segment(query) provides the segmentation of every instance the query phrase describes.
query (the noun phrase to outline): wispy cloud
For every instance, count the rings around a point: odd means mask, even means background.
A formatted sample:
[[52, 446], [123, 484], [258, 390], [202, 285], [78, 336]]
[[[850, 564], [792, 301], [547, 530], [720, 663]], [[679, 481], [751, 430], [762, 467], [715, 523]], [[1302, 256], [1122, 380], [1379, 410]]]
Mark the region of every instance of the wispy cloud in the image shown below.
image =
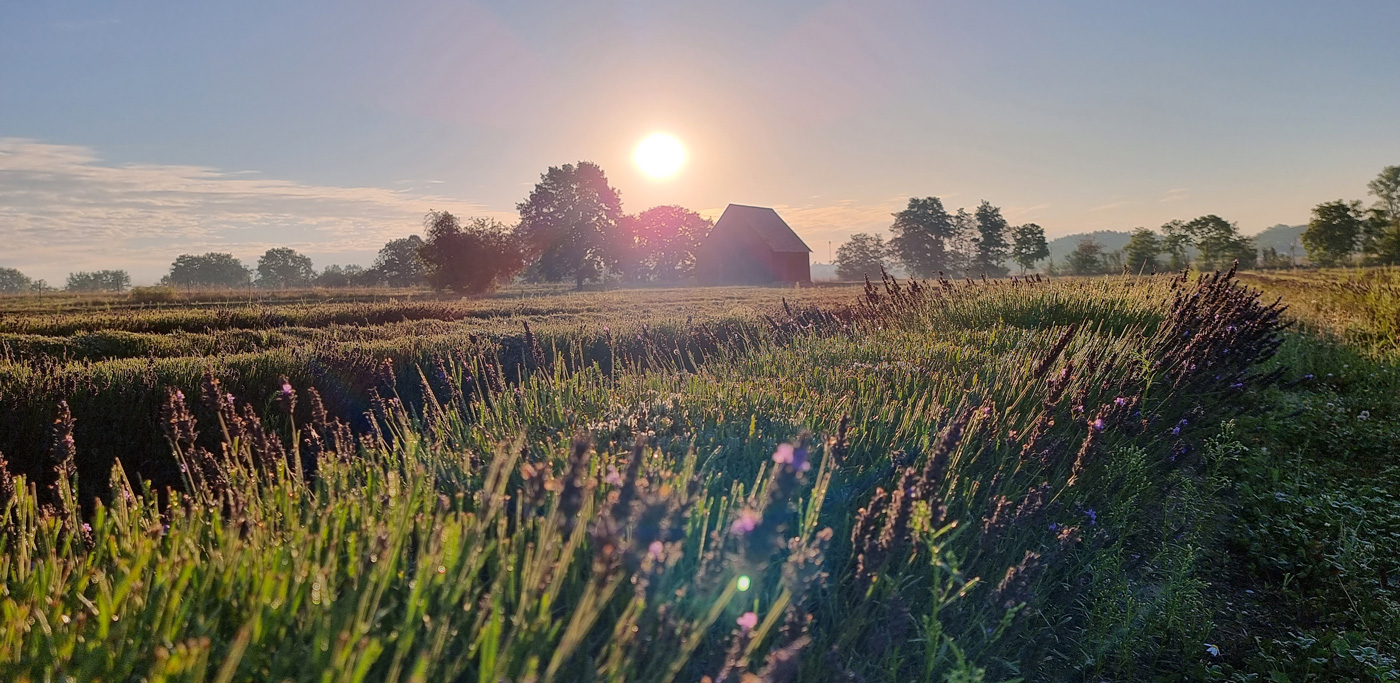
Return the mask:
[[210, 250], [231, 251], [241, 258], [255, 258], [267, 246], [285, 245], [312, 252], [372, 255], [385, 241], [419, 230], [422, 216], [430, 209], [511, 219], [514, 215], [448, 197], [380, 188], [319, 186], [197, 166], [141, 164], [106, 165], [92, 148], [14, 138], [0, 138], [0, 240], [5, 246], [0, 266], [17, 267], [34, 276], [60, 280], [71, 270], [126, 267], [139, 279], [155, 279], [177, 254]]
[[1162, 197], [1158, 201], [1162, 203], [1168, 203], [1183, 200], [1189, 198], [1190, 194], [1189, 188], [1174, 188], [1166, 191]]
[[1094, 213], [1107, 211], [1124, 206], [1128, 203], [1124, 202], [1115, 202], [1088, 209], [1088, 212]]

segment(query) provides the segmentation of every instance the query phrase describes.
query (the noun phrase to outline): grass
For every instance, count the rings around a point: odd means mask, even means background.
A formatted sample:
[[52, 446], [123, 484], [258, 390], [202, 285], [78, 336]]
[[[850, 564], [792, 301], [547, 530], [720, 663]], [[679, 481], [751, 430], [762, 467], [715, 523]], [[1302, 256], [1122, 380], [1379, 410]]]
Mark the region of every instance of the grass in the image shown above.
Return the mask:
[[[29, 479], [14, 477], [0, 542], [0, 616], [17, 627], [0, 635], [0, 680], [701, 680], [1154, 680], [1159, 679], [1320, 680], [1359, 673], [1381, 681], [1395, 642], [1384, 591], [1374, 589], [1395, 510], [1386, 493], [1364, 489], [1358, 475], [1392, 458], [1394, 400], [1359, 422], [1335, 409], [1291, 417], [1294, 399], [1345, 397], [1347, 412], [1385, 400], [1355, 374], [1394, 360], [1310, 336], [1277, 337], [1275, 313], [1216, 279], [1198, 283], [1161, 277], [900, 286], [820, 291], [786, 311], [778, 297], [742, 305], [713, 290], [578, 295], [559, 309], [601, 299], [599, 311], [502, 353], [504, 338], [452, 329], [430, 339], [338, 342], [231, 356], [56, 364], [14, 359], [10, 369], [26, 388], [62, 375], [108, 388], [68, 425], [47, 408], [46, 431], [29, 437]], [[168, 436], [110, 464], [81, 455], [113, 429], [111, 401], [136, 386]], [[337, 406], [326, 376], [305, 372], [333, 350], [354, 367], [368, 418]], [[689, 346], [681, 312], [737, 332], [702, 348]], [[178, 462], [170, 495], [125, 474]], [[1346, 459], [1356, 469], [1318, 470], [1312, 461]], [[1349, 595], [1357, 610], [1326, 618]], [[379, 362], [397, 357], [391, 382]], [[100, 490], [103, 503], [78, 504]]]

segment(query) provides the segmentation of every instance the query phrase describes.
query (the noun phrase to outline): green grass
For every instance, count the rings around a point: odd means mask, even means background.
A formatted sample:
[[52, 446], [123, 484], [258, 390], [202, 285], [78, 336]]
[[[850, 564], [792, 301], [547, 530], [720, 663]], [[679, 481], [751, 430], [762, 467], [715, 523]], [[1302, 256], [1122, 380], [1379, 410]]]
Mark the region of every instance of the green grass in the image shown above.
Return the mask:
[[[884, 290], [876, 302], [798, 327], [752, 324], [739, 344], [720, 344], [701, 357], [673, 351], [683, 312], [711, 321], [787, 321], [775, 296], [745, 309], [712, 290], [597, 294], [613, 307], [548, 332], [555, 358], [496, 390], [481, 391], [487, 367], [509, 357], [465, 352], [457, 329], [428, 339], [342, 342], [212, 358], [133, 359], [51, 366], [15, 361], [13, 387], [37, 386], [63, 374], [111, 390], [78, 411], [77, 458], [111, 425], [98, 410], [138, 386], [153, 420], [167, 382], [184, 387], [193, 405], [206, 366], [250, 395], [279, 446], [256, 437], [245, 413], [214, 407], [196, 412], [200, 437], [148, 444], [145, 458], [186, 463], [183, 492], [166, 497], [127, 481], [120, 466], [96, 485], [95, 461], [80, 461], [80, 482], [47, 478], [8, 501], [0, 565], [0, 617], [17, 627], [0, 634], [0, 680], [649, 680], [845, 680], [1173, 680], [1361, 671], [1347, 663], [1317, 664], [1318, 647], [1380, 662], [1395, 644], [1383, 611], [1356, 622], [1362, 631], [1303, 647], [1335, 625], [1311, 623], [1387, 558], [1375, 510], [1389, 509], [1381, 493], [1348, 492], [1361, 513], [1319, 498], [1325, 516], [1298, 508], [1291, 524], [1348, 524], [1333, 553], [1354, 584], [1338, 583], [1303, 543], [1283, 543], [1266, 500], [1284, 503], [1259, 477], [1295, 477], [1285, 494], [1311, 492], [1313, 467], [1284, 468], [1260, 451], [1322, 426], [1285, 417], [1288, 397], [1315, 385], [1274, 388], [1251, 379], [1270, 368], [1236, 360], [1269, 353], [1269, 315], [1221, 290], [1160, 276]], [[307, 392], [290, 414], [277, 407], [278, 372], [330, 394], [324, 380], [303, 370], [333, 352], [356, 368], [373, 417], [359, 441], [335, 438], [335, 426], [307, 416]], [[1271, 363], [1287, 365], [1285, 380], [1325, 367], [1347, 349], [1292, 336]], [[1221, 605], [1246, 589], [1312, 610], [1280, 622]], [[1350, 436], [1358, 444], [1393, 433], [1393, 404]], [[378, 362], [398, 358], [392, 394], [374, 400]], [[808, 456], [810, 470], [773, 460], [784, 442]], [[636, 334], [662, 335], [638, 353], [623, 350]], [[73, 498], [97, 490], [108, 498], [83, 512]], [[806, 303], [856, 302], [849, 288]], [[1311, 570], [1290, 572], [1258, 566], [1271, 559]], [[1387, 459], [1380, 443], [1362, 466]], [[50, 449], [38, 435], [37, 461]]]

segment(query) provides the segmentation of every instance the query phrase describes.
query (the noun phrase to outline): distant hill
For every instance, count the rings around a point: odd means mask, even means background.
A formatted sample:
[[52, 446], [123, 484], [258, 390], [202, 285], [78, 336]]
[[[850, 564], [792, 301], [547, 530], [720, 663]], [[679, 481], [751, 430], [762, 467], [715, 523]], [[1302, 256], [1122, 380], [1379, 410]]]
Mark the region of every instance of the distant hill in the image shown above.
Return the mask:
[[1266, 229], [1254, 236], [1256, 248], [1261, 251], [1271, 246], [1281, 255], [1290, 254], [1290, 247], [1299, 259], [1305, 258], [1306, 253], [1300, 239], [1301, 234], [1306, 230], [1307, 226], [1303, 225], [1290, 226], [1279, 224]]
[[[1051, 257], [1058, 267], [1063, 265], [1069, 253], [1073, 252], [1079, 243], [1086, 238], [1092, 238], [1108, 252], [1115, 251], [1123, 248], [1128, 242], [1131, 236], [1131, 232], [1102, 230], [1089, 233], [1080, 233], [1059, 237], [1047, 242]], [[1040, 263], [1038, 267], [1044, 267], [1044, 263]]]

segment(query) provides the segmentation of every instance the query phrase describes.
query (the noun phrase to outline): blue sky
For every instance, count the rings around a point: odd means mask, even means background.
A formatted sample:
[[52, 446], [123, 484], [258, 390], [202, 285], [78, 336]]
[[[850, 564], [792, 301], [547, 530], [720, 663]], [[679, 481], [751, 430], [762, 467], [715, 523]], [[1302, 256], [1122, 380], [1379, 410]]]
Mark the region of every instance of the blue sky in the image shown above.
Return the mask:
[[[261, 2], [0, 2], [0, 244], [0, 263], [58, 283], [71, 270], [125, 266], [139, 282], [157, 279], [180, 252], [231, 251], [250, 264], [269, 246], [290, 245], [312, 255], [317, 264], [368, 262], [383, 241], [415, 231], [428, 208], [507, 219], [546, 167], [586, 159], [602, 164], [631, 212], [669, 202], [716, 214], [728, 201], [775, 206], [825, 260], [826, 244], [858, 231], [880, 231], [909, 196], [937, 195], [954, 207], [991, 200], [1015, 222], [1037, 221], [1053, 236], [1088, 230], [1123, 229], [1216, 212], [1253, 233], [1274, 223], [1304, 223], [1312, 205], [1336, 198], [1365, 198], [1365, 183], [1386, 165], [1400, 164], [1400, 8], [1398, 2], [763, 2]], [[670, 131], [687, 146], [691, 159], [678, 177], [647, 180], [629, 160], [634, 143], [652, 131]]]

